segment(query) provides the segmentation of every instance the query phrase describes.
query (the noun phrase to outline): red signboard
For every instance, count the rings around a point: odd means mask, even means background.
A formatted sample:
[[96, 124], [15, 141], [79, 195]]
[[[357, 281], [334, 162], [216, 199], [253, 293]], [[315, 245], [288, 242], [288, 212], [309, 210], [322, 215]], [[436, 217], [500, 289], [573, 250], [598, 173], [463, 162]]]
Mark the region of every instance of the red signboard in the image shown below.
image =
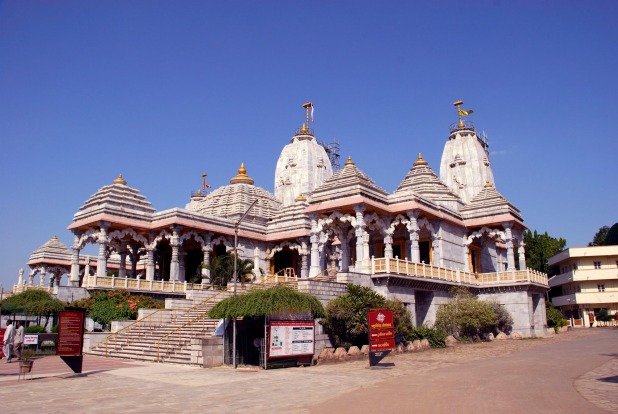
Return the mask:
[[375, 341], [370, 341], [370, 352], [376, 352], [388, 350], [391, 350], [395, 348], [395, 339], [393, 338], [388, 338], [390, 339], [386, 339]]
[[0, 329], [0, 357], [5, 357], [4, 352], [3, 354], [4, 342], [4, 334], [6, 330], [7, 329], [4, 328]]
[[374, 331], [370, 331], [369, 337], [370, 341], [374, 341], [378, 340], [394, 338], [395, 337], [394, 330], [390, 329], [386, 329], [384, 330]]
[[62, 311], [59, 318], [58, 331], [57, 354], [61, 356], [78, 356], [82, 355], [83, 336], [85, 313], [78, 311]]
[[369, 330], [371, 331], [383, 329], [394, 329], [394, 323], [392, 311], [384, 309], [370, 309], [368, 313]]

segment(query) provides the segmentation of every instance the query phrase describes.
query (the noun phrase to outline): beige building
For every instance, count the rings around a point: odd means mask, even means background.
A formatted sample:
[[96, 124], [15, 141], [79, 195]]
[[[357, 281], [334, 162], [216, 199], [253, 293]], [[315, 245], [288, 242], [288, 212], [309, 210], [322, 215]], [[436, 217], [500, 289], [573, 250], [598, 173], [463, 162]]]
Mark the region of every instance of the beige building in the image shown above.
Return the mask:
[[[558, 266], [560, 270], [559, 274], [550, 278], [549, 283], [550, 288], [557, 288], [561, 289], [561, 294], [552, 298], [554, 306], [559, 307], [563, 313], [571, 322], [572, 326], [590, 326], [590, 313], [598, 314], [601, 309], [607, 309], [611, 315], [618, 313], [618, 245], [611, 245], [607, 246], [577, 247], [566, 249], [548, 260], [549, 266]], [[599, 324], [595, 319], [593, 326]]]

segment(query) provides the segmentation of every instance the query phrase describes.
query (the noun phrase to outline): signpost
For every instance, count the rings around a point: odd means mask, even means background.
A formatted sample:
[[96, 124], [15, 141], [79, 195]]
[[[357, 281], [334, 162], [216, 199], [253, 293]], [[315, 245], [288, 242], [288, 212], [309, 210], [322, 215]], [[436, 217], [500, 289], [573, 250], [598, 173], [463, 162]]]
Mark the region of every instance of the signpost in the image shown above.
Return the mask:
[[83, 344], [83, 337], [85, 317], [85, 311], [82, 309], [70, 309], [72, 310], [61, 311], [59, 316], [57, 350], [57, 353], [70, 368], [76, 373], [82, 373], [83, 356], [82, 352]]
[[382, 308], [371, 308], [368, 312], [369, 340], [370, 347], [369, 358], [371, 367], [377, 366], [382, 359], [389, 354], [391, 350], [395, 348], [395, 337], [393, 313], [389, 310]]

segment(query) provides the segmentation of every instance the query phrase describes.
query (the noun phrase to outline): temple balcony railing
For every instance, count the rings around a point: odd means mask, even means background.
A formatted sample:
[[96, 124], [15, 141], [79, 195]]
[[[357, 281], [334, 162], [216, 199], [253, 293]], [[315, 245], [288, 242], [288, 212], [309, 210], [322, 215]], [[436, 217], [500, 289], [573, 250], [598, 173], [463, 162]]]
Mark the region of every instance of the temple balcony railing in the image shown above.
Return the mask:
[[55, 293], [54, 292], [54, 287], [45, 286], [37, 285], [18, 284], [14, 284], [13, 287], [13, 294], [16, 294], [24, 292], [30, 290], [40, 290], [45, 291], [51, 294]]
[[105, 277], [100, 277], [95, 275], [85, 278], [82, 287], [89, 289], [122, 289], [130, 291], [141, 291], [171, 293], [181, 293], [190, 290], [198, 290], [205, 289], [208, 285], [197, 284], [184, 281], [175, 281], [149, 280], [129, 278]]
[[418, 263], [396, 258], [378, 258], [372, 257], [371, 262], [371, 275], [386, 274], [401, 275], [438, 280], [457, 284], [477, 286], [484, 286], [506, 284], [529, 283], [540, 285], [544, 287], [548, 287], [548, 279], [546, 274], [530, 269], [523, 270], [501, 271], [486, 273], [474, 273], [458, 269], [446, 268], [423, 263]]

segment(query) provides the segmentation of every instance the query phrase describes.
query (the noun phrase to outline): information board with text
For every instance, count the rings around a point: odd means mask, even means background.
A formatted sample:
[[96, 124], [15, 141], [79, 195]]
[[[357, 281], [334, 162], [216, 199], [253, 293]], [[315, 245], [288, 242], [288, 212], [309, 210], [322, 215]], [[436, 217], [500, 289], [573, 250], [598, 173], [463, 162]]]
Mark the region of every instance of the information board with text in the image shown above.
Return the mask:
[[313, 356], [315, 348], [315, 321], [270, 321], [269, 333], [268, 358], [277, 358], [301, 356]]

